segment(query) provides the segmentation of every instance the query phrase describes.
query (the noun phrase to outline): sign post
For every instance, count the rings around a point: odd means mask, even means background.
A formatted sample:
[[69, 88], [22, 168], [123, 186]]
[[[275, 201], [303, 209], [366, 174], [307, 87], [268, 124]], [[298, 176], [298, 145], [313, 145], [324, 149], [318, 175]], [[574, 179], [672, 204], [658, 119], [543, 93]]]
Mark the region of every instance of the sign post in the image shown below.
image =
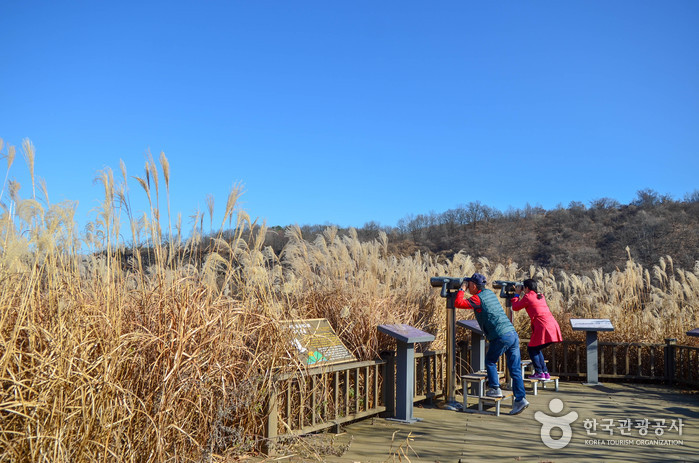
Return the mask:
[[614, 329], [609, 319], [570, 319], [571, 326], [574, 331], [586, 331], [586, 337], [587, 376], [587, 382], [583, 383], [585, 385], [599, 385], [598, 378], [599, 367], [598, 364], [598, 331], [613, 331]]
[[485, 370], [485, 338], [480, 326], [476, 320], [460, 320], [456, 322], [458, 326], [471, 330], [471, 366], [472, 372], [475, 372]]
[[[415, 367], [414, 362], [414, 344], [418, 342], [427, 342], [435, 340], [435, 336], [408, 325], [404, 324], [388, 324], [378, 326], [379, 331], [392, 337], [397, 340], [396, 383], [396, 406], [395, 417], [389, 419], [406, 423], [413, 423], [421, 420], [413, 416], [414, 374]], [[392, 398], [386, 398], [386, 400], [392, 400]], [[385, 380], [393, 380], [388, 378]]]

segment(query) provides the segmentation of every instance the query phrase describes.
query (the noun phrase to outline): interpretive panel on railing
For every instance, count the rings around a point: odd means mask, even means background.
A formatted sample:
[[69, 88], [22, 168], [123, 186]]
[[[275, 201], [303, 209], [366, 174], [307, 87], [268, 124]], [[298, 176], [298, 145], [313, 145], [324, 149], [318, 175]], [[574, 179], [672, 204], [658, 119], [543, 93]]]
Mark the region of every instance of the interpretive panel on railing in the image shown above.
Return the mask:
[[468, 329], [479, 335], [483, 335], [483, 332], [477, 320], [471, 319], [467, 319], [465, 320], [459, 320], [456, 322], [457, 326], [463, 327]]
[[413, 343], [434, 341], [435, 336], [433, 335], [406, 324], [386, 324], [378, 326], [378, 330], [404, 343]]
[[571, 326], [574, 331], [613, 331], [614, 329], [612, 324], [609, 319], [570, 319]]
[[327, 319], [311, 319], [288, 321], [283, 322], [283, 325], [291, 331], [293, 338], [292, 342], [297, 349], [302, 362], [310, 366], [315, 366], [326, 365], [357, 360], [355, 356], [347, 349], [337, 335]]

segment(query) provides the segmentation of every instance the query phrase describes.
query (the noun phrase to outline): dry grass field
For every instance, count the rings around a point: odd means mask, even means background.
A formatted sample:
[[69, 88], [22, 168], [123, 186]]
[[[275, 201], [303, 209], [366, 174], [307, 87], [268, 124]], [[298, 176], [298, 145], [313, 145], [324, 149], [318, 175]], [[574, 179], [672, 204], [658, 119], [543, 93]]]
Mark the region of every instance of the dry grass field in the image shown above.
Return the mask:
[[[186, 234], [169, 209], [169, 165], [163, 154], [157, 163], [150, 158], [143, 177], [136, 177], [137, 191], [147, 197], [151, 209], [145, 212], [131, 210], [126, 167], [121, 165], [122, 184], [107, 170], [97, 178], [105, 191], [99, 218], [83, 233], [77, 233], [72, 204], [49, 204], [46, 186], [34, 180], [34, 148], [27, 140], [21, 149], [32, 174], [31, 192], [23, 198], [18, 184], [6, 179], [0, 198], [0, 461], [66, 462], [91, 461], [226, 461], [255, 452], [264, 424], [264, 400], [272, 372], [294, 363], [296, 357], [278, 322], [289, 319], [327, 318], [347, 347], [360, 359], [374, 359], [380, 351], [391, 347], [375, 328], [380, 323], [407, 323], [437, 335], [432, 348], [444, 347], [444, 302], [428, 278], [441, 275], [462, 276], [482, 271], [491, 280], [537, 277], [567, 338], [583, 337], [569, 330], [569, 317], [610, 318], [617, 329], [605, 337], [610, 340], [661, 342], [667, 336], [686, 344], [696, 343], [683, 333], [699, 325], [699, 264], [692, 269], [676, 269], [668, 256], [652, 268], [643, 268], [629, 258], [626, 267], [611, 273], [593, 272], [593, 278], [551, 272], [547, 269], [492, 262], [460, 253], [450, 261], [420, 254], [404, 257], [389, 256], [386, 235], [373, 242], [360, 242], [356, 235], [340, 236], [332, 226], [314, 242], [303, 241], [299, 228], [286, 229], [290, 241], [279, 256], [264, 247], [265, 226], [246, 240], [242, 232], [257, 226], [236, 204], [242, 189], [232, 188], [218, 235], [205, 238], [199, 225]], [[17, 149], [0, 144], [0, 150], [10, 172]], [[515, 319], [521, 335], [526, 338], [530, 323], [525, 315]], [[139, 247], [123, 241], [123, 234], [136, 236]], [[203, 213], [194, 223], [204, 222]]]

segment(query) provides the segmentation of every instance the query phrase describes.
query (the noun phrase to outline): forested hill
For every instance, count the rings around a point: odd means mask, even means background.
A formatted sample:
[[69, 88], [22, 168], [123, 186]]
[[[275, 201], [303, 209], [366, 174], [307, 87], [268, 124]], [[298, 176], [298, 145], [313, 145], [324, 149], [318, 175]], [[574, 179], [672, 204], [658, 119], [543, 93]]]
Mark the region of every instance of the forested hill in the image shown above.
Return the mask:
[[[641, 190], [636, 200], [625, 206], [608, 197], [594, 201], [588, 206], [577, 202], [551, 210], [528, 206], [524, 209], [502, 212], [476, 201], [448, 211], [402, 218], [396, 227], [383, 227], [373, 221], [356, 230], [361, 240], [375, 239], [381, 230], [388, 234], [390, 252], [397, 254], [414, 254], [417, 250], [450, 257], [462, 250], [475, 258], [486, 257], [492, 262], [514, 261], [523, 267], [533, 264], [557, 271], [585, 274], [600, 268], [607, 272], [624, 267], [628, 258], [627, 249], [634, 261], [648, 268], [658, 264], [660, 258], [670, 256], [676, 268], [693, 270], [699, 259], [699, 189], [679, 201], [658, 194], [651, 190]], [[305, 239], [311, 240], [326, 228], [327, 224], [301, 227]], [[283, 234], [271, 232], [267, 241], [278, 253], [285, 242]]]

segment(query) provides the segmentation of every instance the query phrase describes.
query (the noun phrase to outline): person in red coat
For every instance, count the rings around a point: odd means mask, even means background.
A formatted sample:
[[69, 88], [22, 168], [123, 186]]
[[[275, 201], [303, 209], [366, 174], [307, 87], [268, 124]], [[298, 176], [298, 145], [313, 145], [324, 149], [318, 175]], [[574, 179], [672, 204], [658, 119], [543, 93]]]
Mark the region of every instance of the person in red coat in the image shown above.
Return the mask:
[[527, 349], [535, 369], [535, 373], [529, 376], [530, 379], [549, 379], [550, 375], [547, 369], [542, 350], [553, 343], [562, 342], [562, 337], [560, 327], [550, 310], [542, 293], [538, 292], [536, 280], [528, 279], [516, 290], [517, 294], [511, 301], [513, 310], [518, 311], [525, 308], [531, 320], [531, 338]]

